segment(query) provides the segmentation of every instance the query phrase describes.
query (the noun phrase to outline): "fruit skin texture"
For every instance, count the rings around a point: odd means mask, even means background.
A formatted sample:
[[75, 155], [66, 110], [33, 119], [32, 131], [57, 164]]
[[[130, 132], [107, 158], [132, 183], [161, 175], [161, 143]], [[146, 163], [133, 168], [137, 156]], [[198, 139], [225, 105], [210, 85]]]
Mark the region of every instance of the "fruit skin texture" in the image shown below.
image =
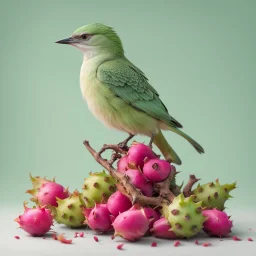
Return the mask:
[[171, 227], [167, 219], [163, 217], [158, 220], [154, 222], [153, 228], [151, 228], [150, 232], [156, 237], [160, 238], [169, 239], [177, 239], [178, 237], [174, 232], [170, 230], [171, 228]]
[[112, 219], [109, 211], [106, 204], [95, 204], [94, 208], [91, 210], [89, 215], [86, 219], [85, 223], [93, 230], [100, 233], [104, 233], [109, 231], [113, 229], [112, 224]]
[[107, 206], [110, 213], [115, 217], [119, 215], [119, 213], [126, 211], [132, 207], [132, 204], [128, 197], [124, 195], [119, 191], [114, 192], [109, 198], [107, 202]]
[[149, 223], [149, 228], [148, 232], [153, 226], [154, 222], [160, 219], [161, 215], [158, 211], [150, 207], [143, 207], [139, 204], [134, 204], [129, 210], [129, 211], [136, 210], [142, 210], [147, 219], [148, 219]]
[[81, 207], [85, 206], [84, 205], [84, 202], [81, 197], [80, 193], [76, 190], [67, 198], [62, 200], [63, 199], [57, 199], [58, 206], [56, 207], [51, 208], [54, 214], [55, 219], [57, 222], [73, 228], [84, 226], [84, 222], [85, 218]]
[[103, 201], [108, 199], [110, 195], [114, 193], [116, 191], [115, 180], [109, 175], [107, 175], [105, 171], [101, 171], [103, 172], [95, 173], [90, 173], [89, 177], [85, 179], [84, 185], [82, 191], [82, 197], [85, 201], [86, 208], [90, 208], [94, 207], [95, 203], [100, 203]]
[[224, 205], [226, 200], [232, 197], [229, 194], [230, 191], [236, 188], [236, 183], [220, 185], [218, 178], [215, 183], [211, 182], [207, 184], [201, 185], [199, 184], [196, 189], [195, 189], [191, 192], [196, 196], [194, 200], [195, 202], [202, 201], [202, 206], [207, 208], [209, 209], [216, 208], [220, 210], [224, 210], [225, 209]]
[[165, 217], [168, 221], [171, 226], [171, 229], [177, 236], [189, 238], [197, 234], [202, 229], [203, 223], [206, 218], [202, 214], [202, 210], [201, 206], [202, 202], [194, 203], [193, 200], [193, 196], [185, 198], [182, 192], [179, 196], [177, 196], [169, 206], [163, 204], [163, 213]]
[[133, 166], [142, 168], [144, 164], [144, 160], [147, 159], [157, 158], [156, 157], [156, 155], [155, 155], [150, 147], [144, 144], [140, 143], [133, 143], [128, 152], [128, 161], [129, 165], [133, 165]]
[[25, 231], [33, 236], [42, 236], [50, 230], [51, 226], [53, 223], [53, 218], [49, 209], [39, 206], [36, 208], [30, 208], [26, 207], [26, 203], [24, 203], [24, 210], [25, 208], [24, 214], [15, 219], [15, 221], [19, 223], [20, 227]]
[[115, 232], [114, 236], [119, 236], [129, 241], [134, 241], [138, 240], [145, 235], [148, 230], [149, 226], [149, 222], [145, 215], [143, 209], [139, 210], [133, 209], [135, 210], [129, 210], [122, 213], [118, 215], [113, 223], [113, 225]]
[[159, 159], [155, 158], [156, 159], [151, 159], [149, 160], [144, 164], [143, 171], [144, 174], [147, 178], [148, 179], [153, 182], [160, 182], [166, 179], [170, 173], [171, 171], [171, 167], [170, 163], [164, 160]]
[[122, 159], [121, 157], [117, 163], [117, 170], [122, 173], [125, 173], [128, 168], [129, 170], [128, 163], [128, 156], [126, 155], [122, 157]]
[[201, 213], [207, 218], [203, 225], [203, 231], [212, 236], [216, 236], [221, 237], [226, 235], [230, 233], [231, 231], [232, 225], [233, 227], [232, 222], [229, 218], [226, 213], [216, 209], [213, 209], [209, 210], [205, 210]]
[[160, 219], [161, 215], [158, 211], [153, 209], [149, 207], [144, 207], [143, 210], [144, 208], [144, 212], [146, 216], [149, 221], [150, 225], [149, 223], [149, 228], [150, 230], [153, 226], [153, 225], [155, 222], [156, 221]]
[[32, 195], [31, 201], [32, 201], [39, 205], [44, 206], [57, 206], [57, 197], [61, 199], [66, 199], [69, 195], [68, 189], [66, 189], [61, 185], [55, 182], [55, 180], [51, 181], [47, 179], [39, 177], [39, 176], [34, 177], [30, 175], [30, 177], [33, 187], [33, 189], [25, 191], [28, 193]]
[[153, 193], [153, 188], [152, 183], [148, 181], [144, 175], [144, 174], [137, 170], [133, 169], [128, 169], [125, 174], [126, 175], [130, 178], [130, 182], [137, 188], [146, 196], [151, 197]]

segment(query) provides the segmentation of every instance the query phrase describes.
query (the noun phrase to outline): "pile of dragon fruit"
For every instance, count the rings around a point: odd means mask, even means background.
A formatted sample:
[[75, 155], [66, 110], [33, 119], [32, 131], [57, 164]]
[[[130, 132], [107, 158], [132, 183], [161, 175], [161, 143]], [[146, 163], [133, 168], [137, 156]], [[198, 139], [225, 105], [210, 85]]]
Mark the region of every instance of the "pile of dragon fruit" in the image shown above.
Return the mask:
[[[92, 229], [96, 234], [109, 233], [112, 237], [119, 236], [126, 240], [134, 242], [145, 236], [154, 236], [158, 238], [175, 240], [180, 239], [194, 237], [202, 230], [210, 236], [224, 237], [231, 232], [232, 222], [229, 217], [224, 211], [224, 205], [226, 200], [232, 196], [228, 193], [236, 187], [235, 183], [221, 185], [218, 180], [197, 186], [191, 193], [190, 197], [185, 197], [181, 191], [170, 204], [163, 204], [153, 208], [148, 205], [132, 204], [130, 198], [119, 190], [117, 182], [104, 171], [96, 173], [90, 173], [89, 177], [85, 178], [81, 191], [76, 190], [72, 193], [54, 180], [50, 180], [38, 176], [34, 177], [30, 176], [33, 188], [26, 191], [33, 196], [30, 200], [36, 203], [34, 207], [28, 208], [24, 202], [25, 212], [15, 220], [23, 230], [33, 236], [43, 236], [50, 231], [54, 221], [72, 228]], [[151, 148], [141, 143], [135, 143], [129, 148], [128, 153], [118, 160], [116, 170], [128, 176], [131, 184], [144, 195], [150, 197], [154, 196], [153, 184], [164, 181], [175, 168], [172, 164], [157, 157]], [[68, 240], [62, 235], [53, 234], [55, 239], [65, 243], [71, 243], [72, 240]]]

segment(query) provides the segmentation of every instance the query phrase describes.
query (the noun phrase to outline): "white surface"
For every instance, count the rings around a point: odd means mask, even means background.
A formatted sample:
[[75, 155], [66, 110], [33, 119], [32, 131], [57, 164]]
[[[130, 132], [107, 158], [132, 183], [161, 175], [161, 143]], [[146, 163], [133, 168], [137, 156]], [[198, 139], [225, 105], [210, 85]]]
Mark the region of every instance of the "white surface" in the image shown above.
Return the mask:
[[[22, 230], [17, 228], [19, 226], [13, 220], [22, 213], [22, 209], [18, 209], [4, 207], [1, 211], [0, 226], [1, 224], [0, 243], [0, 256], [16, 255], [37, 256], [63, 256], [67, 255], [72, 256], [86, 256], [100, 255], [104, 256], [129, 255], [158, 255], [169, 256], [173, 255], [178, 256], [191, 256], [195, 255], [212, 256], [228, 255], [237, 256], [243, 255], [250, 256], [256, 256], [256, 215], [255, 211], [245, 212], [230, 212], [234, 221], [233, 235], [240, 237], [243, 241], [233, 241], [232, 238], [223, 238], [222, 242], [220, 238], [212, 238], [207, 236], [203, 233], [196, 237], [188, 240], [180, 240], [182, 244], [178, 247], [173, 247], [173, 241], [167, 240], [157, 239], [153, 237], [146, 237], [135, 243], [128, 242], [116, 236], [115, 240], [111, 240], [111, 235], [97, 235], [99, 239], [98, 243], [94, 241], [93, 236], [95, 235], [91, 230], [75, 229], [69, 229], [64, 226], [56, 224], [53, 229], [60, 233], [65, 233], [66, 238], [72, 238], [73, 244], [64, 244], [52, 239], [50, 234], [44, 239], [39, 237], [35, 238], [28, 235]], [[85, 238], [73, 238], [76, 231], [85, 231]], [[207, 248], [193, 242], [197, 239], [201, 245], [204, 242], [209, 242], [213, 245]], [[119, 250], [115, 247], [120, 243], [124, 243], [123, 250]], [[151, 247], [152, 241], [157, 241], [158, 247]], [[14, 238], [15, 235], [21, 236], [19, 241]], [[246, 241], [250, 236], [254, 241], [252, 242]]]

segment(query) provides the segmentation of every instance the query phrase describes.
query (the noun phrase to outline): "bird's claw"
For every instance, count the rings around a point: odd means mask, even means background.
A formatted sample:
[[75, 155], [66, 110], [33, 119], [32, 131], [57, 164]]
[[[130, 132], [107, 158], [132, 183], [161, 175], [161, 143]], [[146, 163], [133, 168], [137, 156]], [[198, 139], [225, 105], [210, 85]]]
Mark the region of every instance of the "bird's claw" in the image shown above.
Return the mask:
[[127, 147], [127, 143], [125, 142], [122, 142], [118, 143], [118, 146], [122, 149], [128, 148]]

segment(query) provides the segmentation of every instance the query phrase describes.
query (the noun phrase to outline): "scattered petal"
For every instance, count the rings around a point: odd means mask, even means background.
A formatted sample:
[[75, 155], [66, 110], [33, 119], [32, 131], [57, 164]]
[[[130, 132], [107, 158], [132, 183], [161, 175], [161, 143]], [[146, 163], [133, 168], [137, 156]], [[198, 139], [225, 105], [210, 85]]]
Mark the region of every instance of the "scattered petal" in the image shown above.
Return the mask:
[[181, 244], [180, 241], [178, 241], [178, 240], [174, 242], [174, 247], [177, 247]]
[[241, 241], [242, 239], [236, 236], [234, 236], [231, 238], [235, 241]]
[[113, 236], [115, 235], [111, 236], [111, 239], [114, 240], [115, 236]]
[[56, 240], [57, 240], [57, 238], [56, 233], [53, 233], [52, 236], [53, 239]]
[[14, 236], [15, 239], [20, 239], [20, 237], [18, 236]]
[[195, 244], [198, 245], [199, 244], [198, 240], [195, 240]]
[[84, 237], [84, 232], [80, 232], [79, 235], [80, 237]]
[[123, 244], [119, 244], [118, 246], [117, 244], [117, 249], [120, 250], [122, 250], [122, 247], [125, 245]]
[[213, 245], [211, 243], [207, 242], [205, 243], [203, 243], [202, 246], [207, 247]]
[[63, 243], [67, 244], [71, 244], [72, 243], [72, 239], [69, 240], [65, 238], [63, 234], [61, 234], [57, 236], [57, 240], [58, 240]]
[[94, 236], [94, 239], [97, 243], [99, 240], [97, 236]]
[[157, 247], [157, 242], [152, 242], [151, 247]]
[[252, 238], [248, 238], [248, 241], [253, 241], [253, 239]]

